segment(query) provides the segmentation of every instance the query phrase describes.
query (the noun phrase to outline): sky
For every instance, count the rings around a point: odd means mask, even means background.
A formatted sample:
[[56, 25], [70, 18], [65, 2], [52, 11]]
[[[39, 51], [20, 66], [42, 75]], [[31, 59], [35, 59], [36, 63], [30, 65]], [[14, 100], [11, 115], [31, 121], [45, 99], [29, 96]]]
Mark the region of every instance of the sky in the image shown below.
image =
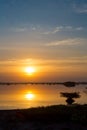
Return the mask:
[[[87, 0], [0, 0], [0, 81], [56, 81], [64, 81], [68, 80], [81, 81], [86, 81], [87, 77]], [[28, 75], [24, 70], [25, 68], [31, 66], [29, 67], [33, 66], [36, 70], [32, 75]]]

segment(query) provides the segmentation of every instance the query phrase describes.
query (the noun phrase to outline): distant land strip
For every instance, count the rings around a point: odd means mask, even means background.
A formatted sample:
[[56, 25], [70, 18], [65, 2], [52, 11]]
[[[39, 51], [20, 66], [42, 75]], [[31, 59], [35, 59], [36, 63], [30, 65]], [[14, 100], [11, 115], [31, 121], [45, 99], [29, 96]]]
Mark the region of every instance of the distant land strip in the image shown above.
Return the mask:
[[68, 87], [73, 87], [77, 85], [87, 85], [87, 82], [76, 82], [68, 81], [66, 82], [0, 82], [0, 85], [26, 85], [30, 84], [31, 85], [64, 85]]

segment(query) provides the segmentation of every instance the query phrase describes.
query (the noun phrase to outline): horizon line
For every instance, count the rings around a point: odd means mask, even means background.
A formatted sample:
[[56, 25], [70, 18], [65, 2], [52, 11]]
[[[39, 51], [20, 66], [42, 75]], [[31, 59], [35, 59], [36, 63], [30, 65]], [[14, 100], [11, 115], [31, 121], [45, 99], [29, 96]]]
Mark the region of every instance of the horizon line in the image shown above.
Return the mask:
[[86, 85], [87, 83], [86, 81], [77, 81], [79, 82], [74, 81], [70, 81], [60, 82], [56, 81], [50, 82], [51, 81], [41, 82], [33, 82], [35, 81], [31, 82], [16, 82], [10, 81], [12, 82], [0, 82], [0, 85], [15, 85], [24, 84], [28, 85], [26, 84], [37, 85], [41, 84], [46, 85], [56, 85], [60, 84], [58, 85], [64, 84], [62, 85], [71, 86], [69, 85], [73, 86], [82, 84]]

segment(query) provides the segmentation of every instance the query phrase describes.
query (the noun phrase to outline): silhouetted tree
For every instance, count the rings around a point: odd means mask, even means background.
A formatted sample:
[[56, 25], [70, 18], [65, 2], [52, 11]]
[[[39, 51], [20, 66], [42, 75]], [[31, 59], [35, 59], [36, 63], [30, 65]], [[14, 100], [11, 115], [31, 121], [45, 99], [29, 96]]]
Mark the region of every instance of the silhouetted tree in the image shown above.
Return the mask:
[[76, 101], [72, 98], [80, 98], [79, 91], [78, 93], [76, 92], [70, 93], [66, 92], [62, 92], [60, 93], [62, 97], [66, 97], [67, 98], [66, 101], [68, 105], [70, 105]]
[[76, 83], [74, 82], [69, 81], [62, 83], [65, 85], [63, 86], [70, 87], [75, 87], [76, 85]]

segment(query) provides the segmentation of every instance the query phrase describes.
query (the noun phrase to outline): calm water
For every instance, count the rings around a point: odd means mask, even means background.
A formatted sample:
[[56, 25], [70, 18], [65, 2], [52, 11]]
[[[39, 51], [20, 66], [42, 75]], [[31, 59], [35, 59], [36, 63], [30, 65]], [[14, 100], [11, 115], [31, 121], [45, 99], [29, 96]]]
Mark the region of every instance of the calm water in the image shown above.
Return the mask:
[[[60, 96], [60, 92], [79, 92], [81, 96], [81, 97], [75, 100], [77, 102], [75, 103], [83, 104], [87, 104], [87, 85], [79, 85], [75, 87], [71, 88], [66, 87], [62, 85], [8, 85], [10, 86], [2, 85], [4, 86], [0, 86], [0, 109], [15, 109], [15, 108], [17, 109], [33, 107], [44, 106], [51, 105], [62, 104], [66, 104], [65, 100], [67, 99], [65, 98]], [[35, 97], [31, 100], [30, 100], [26, 98], [25, 99], [25, 95], [29, 92], [31, 92], [34, 96]]]

